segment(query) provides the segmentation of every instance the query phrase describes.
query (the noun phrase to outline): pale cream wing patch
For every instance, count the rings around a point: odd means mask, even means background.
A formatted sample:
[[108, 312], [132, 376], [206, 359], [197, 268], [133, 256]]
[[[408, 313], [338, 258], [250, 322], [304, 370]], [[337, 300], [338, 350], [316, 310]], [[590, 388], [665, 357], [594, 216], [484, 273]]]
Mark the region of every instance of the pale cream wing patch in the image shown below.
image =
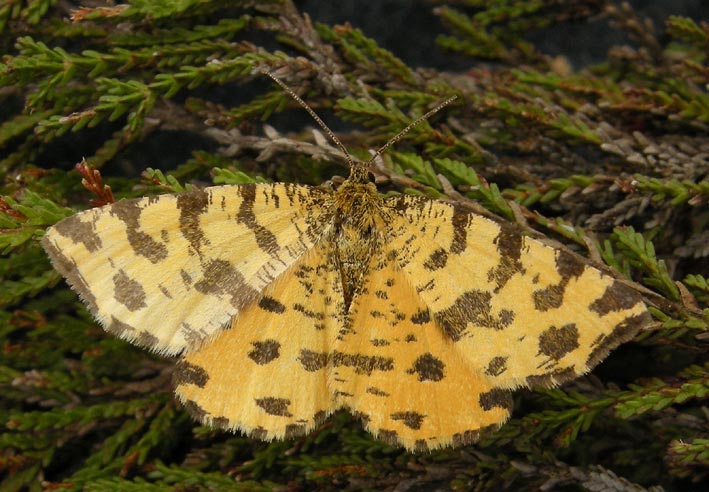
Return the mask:
[[333, 258], [331, 241], [321, 241], [288, 269], [281, 277], [266, 288], [260, 300], [242, 311], [235, 319], [231, 328], [221, 331], [215, 338], [198, 350], [185, 355], [175, 374], [176, 393], [193, 415], [206, 424], [240, 431], [261, 439], [287, 438], [309, 432], [337, 408], [327, 384], [328, 354], [343, 323], [345, 309], [339, 273]]
[[330, 382], [338, 402], [362, 417], [366, 429], [380, 439], [418, 451], [470, 443], [477, 440], [481, 431], [498, 427], [509, 418], [512, 400], [508, 391], [495, 389], [487, 378], [469, 359], [462, 357], [460, 351], [431, 317], [425, 304], [403, 272], [391, 258], [391, 249], [388, 255], [383, 253], [374, 258], [369, 272], [350, 309], [350, 321], [339, 336], [332, 357]]
[[385, 200], [394, 218], [392, 222], [391, 248], [397, 252], [396, 261], [431, 311], [431, 315], [460, 354], [487, 376], [494, 387], [553, 386], [587, 372], [619, 344], [632, 338], [639, 328], [650, 320], [646, 306], [633, 290], [595, 268], [586, 265], [572, 254], [552, 248], [535, 239], [518, 234], [510, 225], [497, 223], [480, 215], [468, 213], [448, 204], [410, 196]]
[[198, 345], [230, 322], [231, 317], [257, 300], [261, 291], [307, 251], [323, 234], [331, 214], [328, 193], [310, 187], [278, 183], [215, 187], [179, 194], [127, 200], [77, 214], [61, 221], [47, 231], [42, 242], [54, 265], [88, 306], [91, 312], [107, 330], [123, 338], [164, 354], [174, 354]]

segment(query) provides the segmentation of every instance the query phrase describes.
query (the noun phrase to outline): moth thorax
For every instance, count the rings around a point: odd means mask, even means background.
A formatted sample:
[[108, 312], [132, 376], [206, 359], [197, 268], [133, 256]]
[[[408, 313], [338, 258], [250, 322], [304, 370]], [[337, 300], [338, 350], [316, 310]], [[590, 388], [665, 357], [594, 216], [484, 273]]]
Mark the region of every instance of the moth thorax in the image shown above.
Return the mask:
[[351, 224], [355, 227], [369, 227], [382, 226], [385, 224], [378, 224], [381, 218], [383, 202], [378, 193], [376, 187], [373, 183], [364, 183], [354, 182], [347, 180], [340, 187], [337, 191], [335, 197], [335, 206], [340, 217], [343, 222]]
[[337, 191], [335, 196], [336, 220], [334, 243], [342, 277], [345, 303], [348, 307], [364, 274], [369, 270], [371, 258], [376, 257], [383, 243], [387, 228], [387, 222], [382, 200], [379, 195], [374, 184], [354, 182], [347, 180]]

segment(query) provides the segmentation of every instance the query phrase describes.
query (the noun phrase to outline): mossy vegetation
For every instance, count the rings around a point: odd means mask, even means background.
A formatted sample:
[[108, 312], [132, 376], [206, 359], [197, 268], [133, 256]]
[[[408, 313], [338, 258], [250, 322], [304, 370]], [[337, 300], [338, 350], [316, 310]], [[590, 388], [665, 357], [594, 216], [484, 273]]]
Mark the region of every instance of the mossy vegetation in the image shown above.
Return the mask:
[[[709, 478], [709, 423], [707, 418], [709, 315], [709, 25], [674, 15], [657, 28], [639, 18], [628, 6], [605, 1], [559, 2], [555, 0], [429, 3], [449, 32], [438, 39], [438, 47], [470, 62], [462, 73], [412, 68], [351, 25], [315, 25], [289, 2], [135, 0], [114, 6], [65, 10], [69, 4], [50, 0], [0, 3], [0, 252], [0, 487], [3, 491], [336, 490], [588, 490], [699, 491]], [[409, 192], [462, 202], [545, 235], [634, 281], [650, 306], [655, 323], [614, 353], [590, 375], [553, 390], [517, 392], [514, 419], [478, 445], [421, 455], [410, 454], [372, 439], [349, 414], [339, 413], [318, 431], [295, 441], [265, 443], [197, 426], [171, 397], [170, 374], [174, 361], [159, 358], [103, 333], [53, 269], [37, 242], [46, 227], [78, 210], [126, 197], [181, 191], [187, 187], [269, 180], [316, 184], [347, 172], [344, 156], [305, 119], [301, 108], [259, 71], [274, 72], [328, 119], [352, 153], [362, 159], [418, 116], [454, 94], [457, 101], [407, 134], [373, 170], [381, 189], [390, 193]], [[601, 18], [629, 36], [629, 44], [612, 48], [603, 63], [577, 70], [538, 49], [524, 34], [569, 22], [597, 22]], [[299, 123], [274, 129], [284, 113]], [[188, 155], [180, 155], [183, 141], [191, 145]]]

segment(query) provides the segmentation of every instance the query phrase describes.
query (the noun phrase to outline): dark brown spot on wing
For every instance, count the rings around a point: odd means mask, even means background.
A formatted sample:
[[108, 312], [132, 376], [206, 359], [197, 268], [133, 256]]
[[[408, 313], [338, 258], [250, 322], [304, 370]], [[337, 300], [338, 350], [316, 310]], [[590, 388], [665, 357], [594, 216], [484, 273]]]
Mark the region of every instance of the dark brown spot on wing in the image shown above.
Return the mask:
[[324, 423], [327, 419], [328, 418], [328, 414], [326, 411], [322, 410], [317, 412], [316, 412], [313, 417], [313, 421], [316, 425], [320, 425]]
[[305, 349], [302, 349], [297, 360], [298, 360], [306, 371], [313, 372], [323, 369], [327, 366], [328, 360], [328, 354], [323, 352], [317, 352]]
[[100, 237], [96, 234], [92, 223], [82, 221], [78, 215], [75, 215], [59, 221], [53, 228], [59, 234], [70, 239], [75, 243], [81, 243], [90, 252], [94, 252], [102, 247], [102, 242]]
[[356, 374], [363, 374], [370, 375], [374, 371], [391, 371], [394, 367], [394, 362], [392, 358], [377, 356], [369, 356], [361, 354], [348, 354], [336, 351], [332, 354], [332, 362], [334, 367], [353, 367]]
[[492, 428], [497, 428], [497, 426], [488, 426], [482, 429], [470, 430], [459, 433], [454, 434], [452, 437], [452, 446], [456, 447], [466, 445], [472, 444], [478, 441], [482, 432]]
[[563, 250], [557, 250], [555, 258], [557, 270], [559, 274], [562, 278], [568, 278], [578, 277], [584, 273], [585, 267], [584, 263], [573, 255]]
[[578, 329], [574, 323], [570, 323], [558, 328], [553, 326], [542, 332], [539, 338], [539, 353], [547, 356], [555, 360], [559, 360], [567, 354], [580, 346], [578, 342], [579, 336]]
[[229, 420], [223, 417], [214, 417], [205, 410], [194, 401], [190, 400], [183, 401], [183, 406], [189, 415], [194, 419], [206, 425], [213, 427], [219, 427], [225, 429], [231, 428]]
[[280, 344], [278, 341], [271, 339], [261, 341], [251, 342], [253, 349], [246, 355], [258, 365], [264, 365], [269, 363], [276, 359], [280, 356]]
[[412, 429], [416, 430], [420, 429], [422, 423], [426, 416], [413, 411], [406, 411], [404, 412], [397, 412], [390, 415], [390, 419], [397, 421], [402, 421], [404, 425]]
[[417, 439], [414, 443], [413, 450], [414, 448], [414, 452], [419, 453], [426, 453], [430, 451], [429, 445], [425, 439]]
[[607, 356], [610, 351], [619, 345], [632, 339], [641, 328], [651, 322], [652, 318], [647, 311], [641, 313], [627, 318], [620, 323], [614, 328], [613, 332], [598, 340], [586, 363], [588, 368], [592, 368]]
[[153, 348], [159, 345], [159, 341], [157, 337], [145, 330], [139, 332], [137, 336], [134, 340], [134, 343], [140, 346], [151, 348]]
[[547, 286], [546, 288], [536, 290], [532, 293], [534, 305], [536, 310], [544, 312], [550, 309], [554, 309], [558, 308], [562, 305], [565, 289], [566, 282], [562, 280], [561, 284]]
[[436, 283], [434, 279], [430, 279], [426, 284], [417, 286], [416, 289], [418, 293], [434, 290], [436, 286]]
[[433, 271], [441, 269], [445, 267], [447, 263], [448, 257], [448, 253], [444, 249], [440, 248], [435, 250], [423, 264], [426, 269], [430, 271]]
[[193, 280], [189, 273], [183, 269], [180, 270], [180, 275], [182, 280], [184, 284], [187, 288], [190, 288], [193, 282]]
[[191, 384], [201, 388], [205, 386], [209, 379], [209, 375], [203, 368], [188, 362], [184, 360], [180, 360], [177, 364], [173, 376], [173, 382], [176, 387], [183, 384]]
[[390, 345], [390, 342], [385, 339], [373, 339], [369, 341], [373, 346], [377, 347], [386, 346]]
[[368, 393], [375, 395], [375, 396], [386, 397], [390, 396], [390, 394], [376, 387], [367, 387], [365, 391]]
[[495, 292], [499, 291], [512, 277], [519, 272], [523, 273], [524, 269], [520, 260], [523, 243], [523, 237], [509, 226], [500, 226], [500, 232], [494, 241], [500, 256], [500, 263], [495, 267], [490, 269], [488, 273], [488, 280], [496, 283]]
[[308, 309], [301, 304], [297, 303], [298, 304], [293, 305], [293, 309], [299, 312], [305, 316], [305, 317], [322, 321], [326, 318], [322, 312], [316, 312]]
[[272, 297], [264, 296], [259, 302], [258, 306], [262, 309], [266, 311], [275, 313], [280, 314], [286, 311], [286, 307], [281, 303]]
[[153, 264], [157, 263], [163, 260], [167, 257], [167, 247], [162, 243], [157, 241], [145, 232], [139, 230], [141, 226], [140, 218], [142, 210], [139, 204], [139, 200], [125, 200], [114, 203], [110, 207], [110, 213], [126, 224], [126, 233], [128, 242], [135, 253], [146, 258]]
[[250, 431], [252, 432], [249, 433], [249, 437], [253, 439], [262, 440], [266, 440], [268, 435], [268, 431], [264, 428], [260, 426]]
[[112, 278], [114, 285], [114, 299], [125, 306], [130, 311], [132, 312], [147, 306], [145, 302], [146, 298], [145, 292], [140, 283], [128, 276], [123, 270], [119, 270]]
[[393, 446], [399, 445], [398, 433], [395, 430], [381, 429], [377, 432], [376, 438], [390, 445], [395, 445]]
[[573, 368], [568, 368], [561, 370], [556, 370], [545, 374], [528, 376], [525, 381], [529, 387], [538, 387], [549, 388], [558, 385], [575, 378], [579, 376]]
[[420, 382], [427, 381], [434, 381], [434, 382], [442, 380], [445, 376], [444, 372], [445, 364], [438, 358], [429, 353], [425, 353], [417, 358], [414, 362], [411, 368], [406, 371], [409, 374], [415, 374]]
[[306, 434], [306, 426], [303, 424], [288, 424], [285, 428], [284, 435], [284, 439], [289, 439], [301, 436]]
[[106, 330], [119, 336], [123, 338], [129, 337], [133, 337], [133, 335], [123, 335], [127, 333], [132, 334], [136, 332], [136, 328], [120, 320], [112, 315], [110, 323], [106, 325]]
[[583, 274], [585, 266], [580, 260], [571, 254], [564, 251], [558, 250], [555, 257], [557, 271], [561, 279], [558, 284], [548, 286], [542, 289], [535, 290], [533, 293], [533, 301], [536, 309], [543, 312], [552, 309], [558, 308], [562, 305], [564, 296], [565, 290], [570, 280]]
[[169, 290], [164, 286], [160, 284], [159, 283], [158, 287], [162, 294], [169, 299], [171, 299], [173, 298]]
[[209, 199], [208, 193], [199, 189], [194, 189], [181, 194], [177, 196], [176, 207], [180, 210], [179, 223], [179, 228], [183, 236], [186, 238], [194, 252], [201, 255], [201, 246], [208, 244], [200, 224], [200, 215], [204, 214], [207, 210]]
[[617, 281], [613, 281], [611, 285], [607, 287], [602, 296], [591, 303], [589, 309], [603, 316], [611, 312], [615, 312], [625, 310], [631, 308], [641, 302], [637, 293], [629, 287]]
[[509, 410], [512, 406], [512, 400], [510, 392], [507, 390], [499, 389], [495, 388], [487, 392], [480, 394], [479, 403], [482, 409], [489, 412], [492, 408], [497, 407]]
[[67, 283], [78, 293], [80, 298], [86, 303], [91, 313], [96, 314], [98, 310], [96, 299], [82, 275], [79, 273], [78, 266], [75, 261], [70, 259], [63, 254], [45, 234], [41, 242], [42, 246], [49, 256], [55, 269], [66, 278]]
[[514, 319], [514, 311], [502, 309], [497, 315], [493, 315], [491, 302], [492, 294], [486, 291], [472, 290], [462, 294], [451, 307], [433, 314], [436, 320], [451, 340], [456, 341], [461, 339], [469, 323], [473, 323], [474, 325], [497, 330], [501, 330], [510, 325]]
[[418, 325], [425, 324], [431, 321], [430, 313], [428, 309], [423, 309], [418, 311], [418, 312], [411, 316], [411, 322]]
[[224, 429], [228, 429], [231, 427], [229, 419], [225, 417], [216, 417], [212, 416], [212, 417], [210, 421], [210, 426]]
[[257, 244], [261, 250], [271, 255], [275, 255], [280, 250], [275, 236], [270, 230], [259, 224], [253, 209], [256, 197], [256, 184], [245, 184], [238, 187], [242, 200], [241, 204], [236, 216], [236, 220], [250, 229], [254, 234]]
[[258, 296], [258, 292], [246, 283], [242, 274], [228, 261], [219, 259], [212, 259], [207, 262], [203, 269], [202, 278], [194, 284], [194, 288], [198, 291], [204, 294], [224, 296], [229, 296], [231, 303], [235, 308], [240, 309], [251, 302]]
[[453, 232], [453, 239], [450, 248], [450, 253], [459, 254], [466, 250], [467, 246], [467, 230], [470, 220], [470, 214], [468, 213], [458, 206], [453, 206], [453, 215], [451, 221]]
[[306, 279], [311, 278], [312, 274], [316, 269], [310, 265], [302, 264], [293, 272], [294, 276], [300, 279]]
[[290, 399], [269, 397], [255, 399], [256, 405], [263, 409], [268, 415], [290, 417], [294, 416], [290, 412], [288, 407], [289, 407], [291, 403]]
[[193, 327], [192, 325], [185, 321], [180, 324], [179, 331], [185, 340], [186, 346], [191, 347], [195, 347], [199, 346], [204, 339], [208, 336], [208, 333], [202, 329]]
[[498, 356], [491, 359], [485, 372], [487, 375], [494, 376], [499, 376], [507, 370], [507, 361], [508, 357]]

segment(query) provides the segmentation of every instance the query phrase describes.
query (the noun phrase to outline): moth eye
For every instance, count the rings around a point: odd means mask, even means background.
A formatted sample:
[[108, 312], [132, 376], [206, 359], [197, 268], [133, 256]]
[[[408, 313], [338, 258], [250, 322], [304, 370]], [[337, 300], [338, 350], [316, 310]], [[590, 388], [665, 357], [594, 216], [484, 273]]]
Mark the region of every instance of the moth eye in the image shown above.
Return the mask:
[[368, 172], [367, 175], [369, 184], [370, 183], [376, 184], [376, 177], [372, 172]]

